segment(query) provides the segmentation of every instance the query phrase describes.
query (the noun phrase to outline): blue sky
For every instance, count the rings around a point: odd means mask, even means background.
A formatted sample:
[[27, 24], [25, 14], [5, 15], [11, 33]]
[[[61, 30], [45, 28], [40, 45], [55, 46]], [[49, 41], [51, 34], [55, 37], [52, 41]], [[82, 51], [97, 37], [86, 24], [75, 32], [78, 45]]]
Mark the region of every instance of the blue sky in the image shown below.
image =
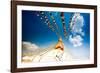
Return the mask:
[[[34, 43], [41, 47], [46, 47], [44, 48], [48, 47], [53, 44], [57, 42], [58, 41], [58, 37], [56, 36], [55, 32], [52, 32], [52, 30], [48, 28], [48, 26], [43, 22], [46, 20], [42, 19], [43, 20], [39, 19], [43, 16], [41, 15], [42, 16], [37, 16], [38, 11], [31, 11], [23, 10], [22, 13], [22, 41], [26, 41]], [[89, 29], [90, 25], [90, 20], [89, 22], [90, 18], [90, 14], [88, 13], [80, 13], [82, 17], [83, 15], [84, 19], [84, 26], [82, 27], [83, 31], [85, 34], [84, 36], [81, 36], [83, 39], [82, 43], [84, 44], [80, 47], [82, 47], [87, 46], [89, 50], [90, 42], [90, 30], [89, 32], [90, 28]], [[67, 39], [64, 37], [62, 24], [60, 14], [60, 12], [52, 12], [52, 16], [53, 15], [60, 30], [60, 34], [63, 40], [64, 44], [65, 45], [69, 47], [70, 48], [74, 48], [71, 43], [70, 44], [68, 37]], [[69, 26], [69, 23], [71, 15], [74, 13], [72, 12], [65, 12], [64, 15], [66, 24], [66, 28], [70, 27]], [[52, 21], [50, 17], [48, 12], [45, 12], [45, 15], [48, 17], [49, 21]], [[68, 31], [68, 28], [67, 31], [69, 34], [70, 36], [72, 33]], [[79, 46], [78, 48], [80, 48]]]

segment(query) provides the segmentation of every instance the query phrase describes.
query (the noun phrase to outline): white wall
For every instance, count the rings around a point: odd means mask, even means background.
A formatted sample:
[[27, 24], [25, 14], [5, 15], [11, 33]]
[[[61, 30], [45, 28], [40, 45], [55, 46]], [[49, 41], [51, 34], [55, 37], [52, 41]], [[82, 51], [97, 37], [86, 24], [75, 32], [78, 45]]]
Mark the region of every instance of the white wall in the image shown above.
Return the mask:
[[[0, 73], [10, 73], [10, 28], [11, 30], [10, 25], [10, 0], [0, 0]], [[86, 72], [91, 73], [99, 73], [100, 71], [100, 57], [98, 57], [98, 67], [96, 68], [77, 69], [62, 70], [50, 71], [35, 72], [33, 73], [52, 73], [50, 72], [55, 73], [55, 72], [58, 73], [56, 72], [61, 73], [88, 73]], [[32, 1], [37, 1], [50, 2], [54, 2], [58, 3], [56, 2], [61, 3], [59, 2], [64, 3], [80, 4], [84, 4], [93, 5], [98, 5], [100, 7], [99, 2], [100, 4], [100, 1], [98, 0], [34, 0]], [[100, 32], [99, 34], [100, 28], [99, 28], [100, 26], [100, 20], [98, 20], [98, 37], [100, 37]], [[99, 47], [100, 49], [99, 43], [98, 46], [98, 56], [100, 56], [100, 51]], [[99, 7], [98, 9], [98, 13], [100, 13], [100, 9]], [[98, 14], [98, 19], [100, 19], [100, 14]], [[98, 38], [99, 41], [97, 42], [100, 43], [100, 39], [100, 38]]]

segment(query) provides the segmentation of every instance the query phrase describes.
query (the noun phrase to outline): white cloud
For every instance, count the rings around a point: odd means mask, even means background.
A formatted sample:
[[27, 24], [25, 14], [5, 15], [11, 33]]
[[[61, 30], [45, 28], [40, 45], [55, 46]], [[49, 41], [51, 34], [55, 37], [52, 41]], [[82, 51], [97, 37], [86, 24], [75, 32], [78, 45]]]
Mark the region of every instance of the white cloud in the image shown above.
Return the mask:
[[[72, 34], [69, 36], [69, 40], [71, 44], [72, 43], [74, 47], [77, 47], [82, 45], [83, 43], [82, 44], [83, 38], [80, 36], [84, 36], [85, 34], [83, 31], [84, 21], [84, 17], [79, 13], [74, 13], [74, 14], [71, 21], [70, 26], [72, 30], [71, 29]], [[72, 36], [73, 34], [73, 38]]]
[[75, 35], [77, 36], [72, 37], [72, 35], [70, 35], [69, 38], [70, 43], [72, 43], [74, 47], [77, 47], [82, 45], [83, 44], [82, 41], [83, 40], [81, 36], [79, 35]]
[[29, 42], [22, 42], [22, 46], [23, 50], [29, 51], [33, 51], [39, 48], [36, 44]]
[[75, 13], [72, 18], [70, 25], [71, 29], [72, 29], [72, 33], [75, 33], [73, 34], [77, 33], [83, 36], [85, 35], [82, 29], [82, 28], [84, 25], [84, 19], [82, 15], [79, 14], [81, 13]]

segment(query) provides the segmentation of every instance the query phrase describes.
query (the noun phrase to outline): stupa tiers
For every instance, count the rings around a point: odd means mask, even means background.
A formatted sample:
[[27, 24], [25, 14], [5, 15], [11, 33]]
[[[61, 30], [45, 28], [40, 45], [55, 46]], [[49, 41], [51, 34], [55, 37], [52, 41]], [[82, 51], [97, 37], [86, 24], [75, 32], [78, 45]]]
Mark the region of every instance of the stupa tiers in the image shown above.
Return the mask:
[[63, 61], [67, 61], [72, 60], [72, 58], [71, 53], [70, 55], [68, 51], [66, 51], [66, 48], [64, 51], [64, 46], [63, 42], [61, 38], [60, 37], [56, 45], [55, 46], [44, 49], [38, 49], [34, 51], [33, 52], [31, 56], [29, 55], [23, 56], [22, 62], [25, 63], [30, 63], [34, 62], [32, 63], [39, 62], [54, 62]]
[[58, 50], [64, 51], [64, 46], [63, 42], [61, 38], [59, 38], [58, 42], [55, 47], [55, 49], [60, 49]]

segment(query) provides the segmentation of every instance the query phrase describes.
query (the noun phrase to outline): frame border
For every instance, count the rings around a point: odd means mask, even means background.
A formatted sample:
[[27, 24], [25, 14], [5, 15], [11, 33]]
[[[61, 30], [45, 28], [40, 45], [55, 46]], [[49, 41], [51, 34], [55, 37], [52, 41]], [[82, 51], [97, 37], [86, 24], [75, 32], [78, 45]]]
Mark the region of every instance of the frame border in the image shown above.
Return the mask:
[[[24, 72], [35, 71], [39, 71], [52, 70], [56, 70], [69, 69], [84, 68], [88, 68], [97, 67], [97, 6], [87, 5], [72, 4], [68, 4], [56, 3], [39, 2], [27, 1], [11, 1], [11, 71], [12, 73], [19, 72]], [[67, 65], [61, 66], [57, 66], [43, 67], [28, 68], [17, 68], [17, 5], [21, 5], [34, 6], [39, 6], [54, 7], [58, 7], [67, 8], [65, 7], [70, 8], [74, 8], [89, 9], [93, 9], [94, 11], [94, 36], [95, 34], [94, 39], [94, 64], [90, 64], [78, 65], [69, 65], [65, 66]]]

